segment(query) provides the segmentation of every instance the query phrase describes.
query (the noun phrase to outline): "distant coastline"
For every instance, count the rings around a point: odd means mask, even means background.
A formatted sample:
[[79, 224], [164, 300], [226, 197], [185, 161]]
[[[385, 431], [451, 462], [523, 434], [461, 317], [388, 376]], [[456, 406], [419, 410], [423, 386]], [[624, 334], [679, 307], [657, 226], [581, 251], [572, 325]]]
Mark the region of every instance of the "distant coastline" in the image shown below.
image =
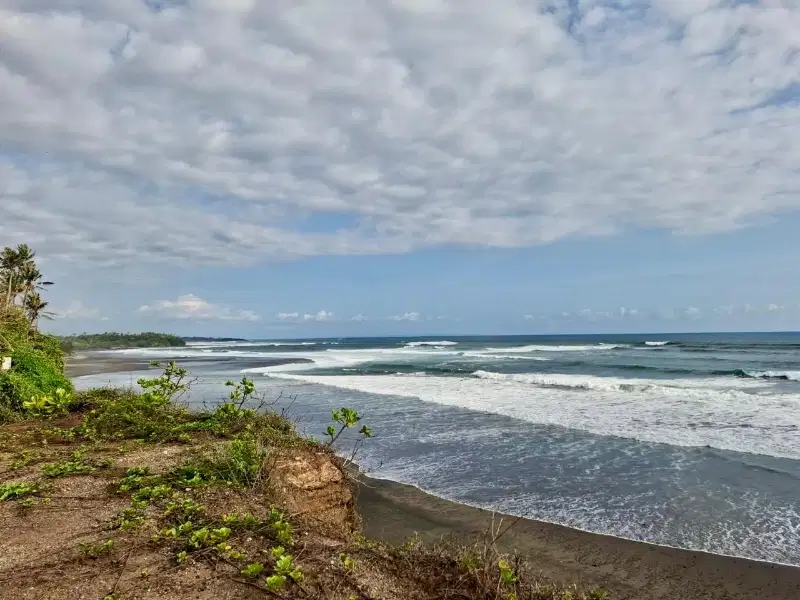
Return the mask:
[[172, 334], [155, 332], [132, 333], [104, 332], [102, 333], [90, 334], [84, 333], [58, 337], [60, 343], [63, 350], [68, 353], [73, 353], [77, 351], [100, 350], [113, 350], [133, 348], [158, 348], [185, 347], [188, 343], [207, 342], [239, 342], [248, 341], [242, 338], [224, 337], [190, 336], [183, 337]]

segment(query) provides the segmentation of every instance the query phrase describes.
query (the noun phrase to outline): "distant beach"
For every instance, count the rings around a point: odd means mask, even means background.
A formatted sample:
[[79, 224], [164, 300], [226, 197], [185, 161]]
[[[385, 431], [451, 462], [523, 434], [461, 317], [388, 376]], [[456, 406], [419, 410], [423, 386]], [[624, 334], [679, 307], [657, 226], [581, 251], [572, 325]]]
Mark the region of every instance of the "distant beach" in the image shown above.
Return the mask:
[[[505, 549], [515, 549], [528, 558], [535, 570], [548, 579], [604, 586], [613, 591], [612, 598], [636, 600], [655, 599], [710, 600], [795, 600], [800, 597], [800, 568], [648, 544], [615, 537], [590, 533], [564, 526], [498, 514], [494, 518], [503, 518], [505, 524], [515, 523], [499, 542]], [[429, 542], [445, 537], [463, 538], [484, 532], [492, 521], [492, 513], [428, 494], [415, 487], [362, 475], [358, 501], [366, 535], [391, 542], [399, 542], [416, 533]], [[148, 368], [149, 360], [90, 352], [69, 360], [67, 371], [72, 377], [130, 372]], [[252, 357], [238, 357], [237, 367], [246, 368]], [[256, 359], [261, 367], [266, 366], [264, 359]]]

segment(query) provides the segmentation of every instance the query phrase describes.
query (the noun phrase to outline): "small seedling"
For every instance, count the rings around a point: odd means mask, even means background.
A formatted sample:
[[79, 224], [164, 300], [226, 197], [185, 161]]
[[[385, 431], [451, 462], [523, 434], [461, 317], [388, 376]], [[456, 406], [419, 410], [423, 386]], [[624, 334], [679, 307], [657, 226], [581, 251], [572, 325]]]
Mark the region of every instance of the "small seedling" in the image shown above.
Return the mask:
[[94, 471], [94, 467], [81, 460], [69, 460], [60, 462], [48, 463], [42, 466], [42, 471], [47, 477], [54, 478], [74, 475], [88, 473]]
[[344, 553], [342, 553], [338, 556], [343, 567], [348, 571], [353, 571], [355, 567], [355, 561], [351, 557]]
[[507, 561], [501, 559], [498, 563], [498, 567], [500, 572], [500, 580], [503, 585], [511, 585], [517, 582], [518, 580], [517, 576], [513, 568], [509, 565]]
[[249, 564], [245, 568], [240, 571], [242, 575], [248, 578], [256, 578], [263, 572], [264, 568], [264, 563], [253, 563]]
[[282, 575], [275, 574], [266, 578], [265, 582], [268, 590], [272, 592], [277, 592], [281, 590], [285, 586], [287, 582], [287, 578]]
[[102, 555], [110, 553], [114, 546], [114, 539], [109, 539], [101, 543], [81, 543], [79, 546], [80, 552], [85, 556], [89, 558], [96, 559]]

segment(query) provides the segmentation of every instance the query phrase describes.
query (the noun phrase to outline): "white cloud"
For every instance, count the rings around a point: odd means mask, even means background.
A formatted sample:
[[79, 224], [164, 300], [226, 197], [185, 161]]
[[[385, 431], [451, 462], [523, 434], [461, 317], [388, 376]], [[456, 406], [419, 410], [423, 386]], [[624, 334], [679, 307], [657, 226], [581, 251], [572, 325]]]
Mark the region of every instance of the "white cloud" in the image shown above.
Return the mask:
[[681, 314], [684, 318], [693, 319], [699, 319], [702, 315], [701, 311], [695, 307], [688, 307], [683, 310]]
[[[10, 242], [29, 241], [45, 256], [102, 264], [151, 263], [238, 265], [268, 258], [396, 252], [437, 245], [523, 246], [571, 236], [603, 235], [630, 228], [663, 228], [678, 232], [718, 231], [759, 223], [765, 216], [800, 207], [800, 105], [795, 102], [800, 4], [791, 2], [747, 3], [680, 0], [653, 0], [651, 4], [587, 0], [579, 3], [505, 0], [443, 3], [379, 0], [346, 8], [330, 0], [164, 3], [158, 12], [135, 0], [5, 0], [0, 9], [0, 234]], [[334, 231], [309, 233], [296, 221], [314, 213], [342, 214], [353, 222]]]
[[366, 321], [370, 319], [364, 315], [360, 313], [355, 315], [348, 320], [353, 321], [358, 321], [356, 322]]
[[420, 321], [420, 312], [407, 312], [401, 315], [395, 315], [387, 317], [388, 320], [399, 321]]
[[108, 317], [102, 316], [98, 308], [91, 308], [84, 305], [82, 301], [78, 300], [72, 302], [63, 309], [58, 309], [54, 310], [56, 317], [71, 320], [108, 320]]
[[319, 322], [332, 320], [334, 316], [333, 313], [323, 310], [313, 313], [285, 312], [278, 313], [278, 319], [284, 321], [295, 321], [302, 322], [300, 321], [308, 322], [312, 321]]
[[234, 321], [258, 321], [262, 318], [254, 311], [237, 309], [227, 306], [213, 304], [192, 294], [180, 295], [176, 300], [164, 300], [139, 307], [138, 313], [171, 319], [213, 320]]

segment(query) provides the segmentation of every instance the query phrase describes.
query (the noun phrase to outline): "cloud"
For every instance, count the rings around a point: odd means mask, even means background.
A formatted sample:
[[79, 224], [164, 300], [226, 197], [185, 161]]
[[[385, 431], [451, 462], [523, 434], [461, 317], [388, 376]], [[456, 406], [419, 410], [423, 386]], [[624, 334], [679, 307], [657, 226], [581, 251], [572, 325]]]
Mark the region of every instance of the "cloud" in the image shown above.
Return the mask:
[[102, 316], [98, 308], [91, 308], [84, 305], [82, 301], [78, 300], [72, 302], [63, 309], [53, 311], [57, 317], [70, 320], [108, 320], [108, 317]]
[[364, 315], [360, 313], [355, 315], [348, 320], [353, 321], [355, 321], [360, 322], [369, 320], [369, 318]]
[[162, 300], [150, 305], [143, 305], [137, 309], [140, 314], [157, 316], [161, 318], [174, 319], [241, 321], [258, 321], [262, 318], [254, 311], [237, 309], [227, 306], [213, 304], [192, 294], [180, 295], [176, 300]]
[[[141, 263], [243, 265], [262, 260], [324, 255], [392, 253], [442, 245], [523, 246], [574, 236], [606, 235], [629, 229], [660, 228], [685, 234], [721, 231], [758, 223], [768, 216], [800, 207], [800, 125], [798, 95], [800, 4], [659, 0], [637, 3], [588, 0], [579, 3], [505, 0], [454, 3], [377, 0], [349, 10], [327, 0], [301, 2], [97, 2], [93, 0], [5, 0], [0, 11], [3, 41], [0, 74], [0, 234], [11, 243], [29, 241], [45, 256], [101, 265]], [[321, 230], [305, 226], [309, 216], [331, 219]]]
[[320, 322], [333, 320], [334, 314], [325, 310], [321, 310], [315, 313], [283, 312], [277, 314], [278, 319], [282, 321], [313, 322]]
[[388, 316], [386, 319], [396, 321], [420, 321], [420, 312], [406, 312], [405, 314], [399, 315]]

